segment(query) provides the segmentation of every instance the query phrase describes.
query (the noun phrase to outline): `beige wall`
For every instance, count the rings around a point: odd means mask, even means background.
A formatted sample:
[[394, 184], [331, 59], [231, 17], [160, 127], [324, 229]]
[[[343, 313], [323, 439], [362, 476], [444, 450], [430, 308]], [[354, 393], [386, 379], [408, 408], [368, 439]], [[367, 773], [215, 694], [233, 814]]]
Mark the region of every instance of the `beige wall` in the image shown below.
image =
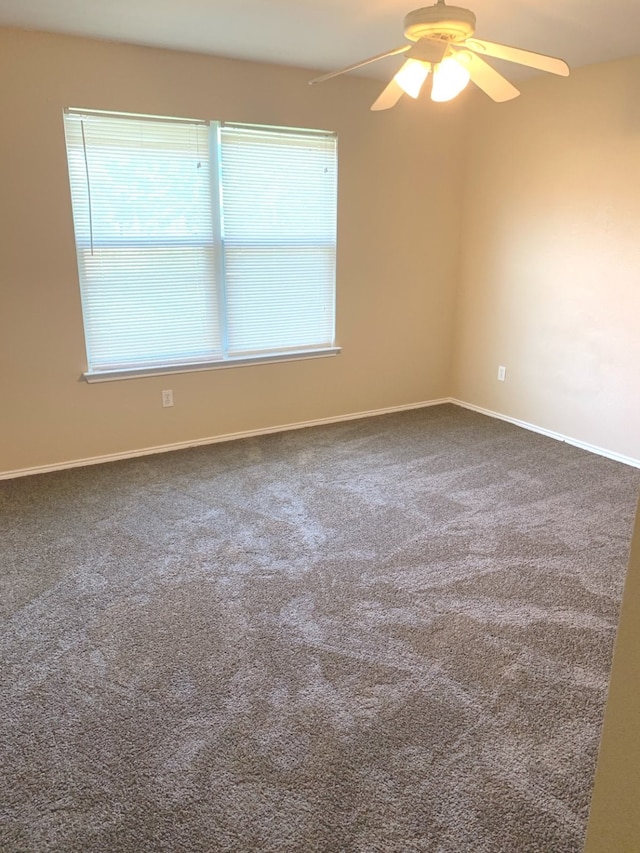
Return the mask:
[[[462, 105], [454, 103], [434, 114], [402, 104], [391, 113], [372, 113], [367, 109], [381, 85], [351, 77], [310, 88], [308, 71], [0, 28], [0, 144], [2, 243], [0, 254], [0, 473], [103, 455], [440, 398], [449, 393], [452, 322], [461, 185]], [[339, 133], [338, 343], [344, 348], [339, 357], [88, 385], [79, 379], [85, 360], [62, 121], [65, 106], [327, 128]], [[160, 390], [169, 387], [174, 390], [175, 408], [162, 410]]]
[[[575, 70], [569, 79], [542, 77], [523, 85], [521, 98], [503, 105], [477, 99], [472, 109], [466, 170], [462, 259], [457, 314], [453, 395], [462, 400], [640, 461], [640, 57]], [[506, 382], [497, 382], [497, 365], [507, 366]]]
[[640, 580], [640, 510], [639, 506], [632, 544], [615, 652], [587, 836], [585, 853], [636, 853], [640, 848]]

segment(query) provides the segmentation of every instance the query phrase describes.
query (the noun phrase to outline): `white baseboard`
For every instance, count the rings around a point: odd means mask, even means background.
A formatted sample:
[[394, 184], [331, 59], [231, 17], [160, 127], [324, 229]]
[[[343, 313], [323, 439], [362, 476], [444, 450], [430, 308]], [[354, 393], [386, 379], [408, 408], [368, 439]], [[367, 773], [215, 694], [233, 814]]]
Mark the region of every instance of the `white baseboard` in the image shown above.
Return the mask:
[[26, 476], [134, 458], [201, 446], [316, 426], [326, 425], [435, 406], [450, 403], [549, 437], [572, 445], [587, 451], [636, 468], [640, 468], [640, 459], [634, 459], [553, 431], [453, 398], [438, 399], [373, 410], [357, 412], [302, 422], [285, 424], [267, 428], [231, 433], [194, 440], [144, 448], [123, 452], [4, 472], [0, 472], [0, 480], [11, 479]]
[[498, 419], [502, 420], [523, 428], [569, 444], [590, 452], [633, 467], [640, 468], [640, 459], [635, 459], [579, 440], [536, 425], [483, 408], [451, 397], [448, 402], [461, 407]]
[[449, 398], [414, 403], [374, 410], [346, 414], [302, 422], [285, 424], [261, 429], [243, 431], [164, 445], [111, 454], [4, 472], [0, 472], [0, 480], [9, 479], [38, 474], [134, 458], [195, 447], [299, 429], [348, 421], [434, 406], [452, 402]]

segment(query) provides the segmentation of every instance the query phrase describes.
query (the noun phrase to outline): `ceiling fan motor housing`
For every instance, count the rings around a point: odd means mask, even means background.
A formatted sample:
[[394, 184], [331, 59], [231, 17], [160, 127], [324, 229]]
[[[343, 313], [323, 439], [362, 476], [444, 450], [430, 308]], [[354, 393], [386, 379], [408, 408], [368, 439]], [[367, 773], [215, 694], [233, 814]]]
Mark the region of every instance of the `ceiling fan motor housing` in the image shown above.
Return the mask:
[[414, 42], [424, 38], [456, 43], [471, 37], [475, 31], [476, 18], [473, 12], [467, 9], [438, 2], [436, 5], [415, 10], [406, 15], [404, 21], [404, 35], [410, 40]]

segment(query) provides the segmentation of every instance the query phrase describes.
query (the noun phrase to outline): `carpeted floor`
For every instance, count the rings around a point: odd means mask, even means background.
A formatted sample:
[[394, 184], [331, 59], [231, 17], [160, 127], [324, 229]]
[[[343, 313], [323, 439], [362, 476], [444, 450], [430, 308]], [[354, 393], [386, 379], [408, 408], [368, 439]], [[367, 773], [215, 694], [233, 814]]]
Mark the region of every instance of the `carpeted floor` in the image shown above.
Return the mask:
[[0, 605], [4, 622], [0, 639], [0, 850], [15, 851], [282, 853], [578, 853], [582, 846], [640, 471], [453, 406], [439, 407], [0, 483]]

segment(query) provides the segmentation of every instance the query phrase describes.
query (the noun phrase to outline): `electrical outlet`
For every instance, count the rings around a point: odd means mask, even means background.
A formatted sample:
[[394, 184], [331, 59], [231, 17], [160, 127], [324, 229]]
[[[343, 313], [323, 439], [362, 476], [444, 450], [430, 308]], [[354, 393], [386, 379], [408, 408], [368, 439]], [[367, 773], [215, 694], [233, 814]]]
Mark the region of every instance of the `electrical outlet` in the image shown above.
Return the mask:
[[173, 390], [162, 390], [162, 407], [171, 407], [174, 405], [173, 396]]
[[505, 381], [506, 373], [506, 367], [501, 365], [498, 368], [497, 380], [501, 381]]

